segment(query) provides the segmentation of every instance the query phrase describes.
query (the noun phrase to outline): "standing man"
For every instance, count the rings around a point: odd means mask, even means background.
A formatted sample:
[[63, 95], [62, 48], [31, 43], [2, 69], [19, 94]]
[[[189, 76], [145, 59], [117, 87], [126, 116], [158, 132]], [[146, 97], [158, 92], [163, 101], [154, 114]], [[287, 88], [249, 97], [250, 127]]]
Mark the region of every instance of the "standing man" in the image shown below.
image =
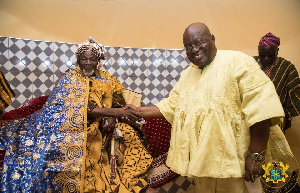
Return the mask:
[[281, 57], [278, 57], [278, 54], [280, 42], [280, 38], [276, 36], [269, 32], [259, 40], [258, 51], [259, 56], [254, 57], [257, 61], [262, 69], [269, 77], [273, 83], [276, 89], [276, 91], [279, 97], [285, 113], [284, 122], [280, 126], [284, 132], [291, 127], [291, 121], [292, 117], [300, 116], [300, 82], [299, 75], [295, 66], [289, 61]]
[[183, 34], [183, 43], [187, 56], [192, 63], [182, 74], [178, 82], [170, 93], [169, 97], [153, 106], [142, 107], [138, 108], [128, 105], [127, 108], [132, 109], [140, 113], [140, 117], [165, 118], [172, 124], [170, 147], [166, 164], [179, 175], [195, 177], [196, 193], [229, 193], [243, 193], [248, 192], [244, 181], [253, 181], [260, 175], [259, 166], [263, 159], [267, 145], [270, 131], [270, 127], [280, 123], [284, 113], [273, 84], [261, 70], [259, 66], [252, 57], [238, 51], [218, 50], [215, 44], [215, 37], [204, 23], [193, 23], [187, 27]]

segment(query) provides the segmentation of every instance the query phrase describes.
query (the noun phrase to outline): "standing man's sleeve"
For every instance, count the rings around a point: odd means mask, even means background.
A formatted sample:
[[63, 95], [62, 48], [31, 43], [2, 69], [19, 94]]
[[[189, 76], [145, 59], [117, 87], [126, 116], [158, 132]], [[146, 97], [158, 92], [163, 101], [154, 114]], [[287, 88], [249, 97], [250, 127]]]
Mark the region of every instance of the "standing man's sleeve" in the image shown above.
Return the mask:
[[248, 127], [249, 127], [258, 122], [269, 119], [271, 120], [271, 125], [273, 126], [278, 124], [282, 121], [284, 116], [284, 112], [280, 101], [277, 94], [274, 86], [270, 79], [269, 79], [259, 67], [259, 66], [251, 56], [243, 58], [238, 62], [244, 65], [238, 65], [235, 69], [235, 76], [237, 80], [238, 85], [241, 97], [241, 105], [242, 111], [245, 116], [246, 122]]

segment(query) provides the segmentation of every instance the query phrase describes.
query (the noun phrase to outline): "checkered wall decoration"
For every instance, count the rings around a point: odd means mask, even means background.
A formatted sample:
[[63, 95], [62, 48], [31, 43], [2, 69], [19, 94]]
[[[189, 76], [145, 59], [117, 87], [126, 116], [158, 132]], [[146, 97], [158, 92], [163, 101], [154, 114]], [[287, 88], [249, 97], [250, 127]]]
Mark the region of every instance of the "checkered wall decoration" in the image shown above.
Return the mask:
[[[75, 68], [76, 62], [75, 52], [78, 45], [76, 44], [53, 42], [31, 40], [7, 37], [0, 37], [0, 68], [14, 91], [16, 95], [11, 106], [4, 110], [7, 111], [20, 107], [30, 99], [44, 95], [49, 95], [60, 77], [68, 68]], [[142, 101], [143, 105], [148, 105], [155, 104], [167, 96], [179, 78], [182, 71], [189, 65], [189, 61], [186, 56], [183, 50], [135, 48], [113, 47], [106, 46], [105, 50], [108, 59], [104, 61], [102, 69], [107, 71], [118, 78], [125, 87], [136, 92], [142, 93], [143, 96]], [[193, 192], [194, 185], [193, 180], [185, 177], [180, 177], [161, 188], [162, 192]]]
[[[67, 69], [75, 67], [76, 63], [75, 51], [78, 45], [74, 44], [54, 42], [41, 41], [4, 37], [0, 37], [0, 59], [1, 69], [16, 95], [12, 105], [5, 110], [8, 111], [19, 107], [30, 99], [43, 95], [49, 95], [55, 84], [60, 77]], [[190, 64], [183, 50], [157, 49], [135, 48], [113, 47], [105, 47], [107, 57], [102, 68], [118, 78], [125, 87], [143, 95], [142, 101], [144, 105], [148, 105], [155, 104], [167, 96], [179, 78], [180, 73]]]

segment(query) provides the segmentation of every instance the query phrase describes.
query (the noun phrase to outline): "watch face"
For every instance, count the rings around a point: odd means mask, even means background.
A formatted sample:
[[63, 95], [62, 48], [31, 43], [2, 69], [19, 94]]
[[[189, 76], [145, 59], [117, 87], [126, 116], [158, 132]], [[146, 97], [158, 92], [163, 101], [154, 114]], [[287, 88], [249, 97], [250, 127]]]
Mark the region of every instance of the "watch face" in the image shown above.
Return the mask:
[[256, 158], [257, 161], [262, 161], [263, 160], [263, 156], [261, 155], [257, 155]]
[[250, 154], [253, 160], [258, 161], [262, 161], [264, 157], [262, 154], [258, 153], [252, 153]]

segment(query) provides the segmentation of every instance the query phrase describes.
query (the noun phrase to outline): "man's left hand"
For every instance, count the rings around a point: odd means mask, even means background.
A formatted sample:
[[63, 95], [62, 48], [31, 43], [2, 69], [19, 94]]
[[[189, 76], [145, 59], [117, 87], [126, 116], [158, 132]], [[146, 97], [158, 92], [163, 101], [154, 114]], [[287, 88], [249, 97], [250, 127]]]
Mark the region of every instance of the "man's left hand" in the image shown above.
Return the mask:
[[261, 162], [255, 161], [248, 155], [245, 160], [245, 179], [247, 182], [251, 181], [253, 183], [257, 177], [258, 178], [262, 173]]
[[108, 117], [106, 120], [106, 121], [103, 127], [103, 131], [109, 131], [115, 127], [116, 122], [115, 118], [111, 117]]

